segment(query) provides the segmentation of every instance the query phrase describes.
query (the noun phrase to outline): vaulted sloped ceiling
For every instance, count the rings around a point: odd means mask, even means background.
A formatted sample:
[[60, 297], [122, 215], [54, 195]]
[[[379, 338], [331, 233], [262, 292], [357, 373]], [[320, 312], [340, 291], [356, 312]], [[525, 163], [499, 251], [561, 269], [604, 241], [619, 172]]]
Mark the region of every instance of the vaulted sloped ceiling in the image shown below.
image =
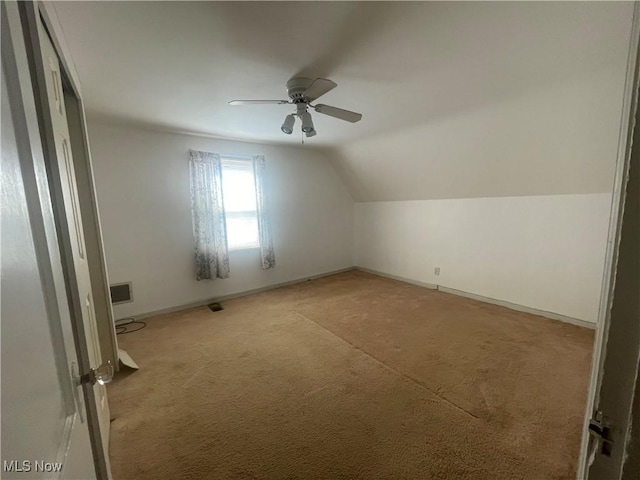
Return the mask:
[[322, 98], [323, 103], [363, 112], [363, 121], [352, 125], [314, 113], [318, 136], [306, 141], [306, 148], [325, 148], [358, 201], [607, 192], [612, 186], [633, 7], [632, 2], [423, 2], [59, 2], [55, 6], [83, 86], [88, 117], [257, 142], [300, 143], [300, 135], [284, 136], [279, 128], [291, 106], [231, 107], [226, 101], [236, 98], [286, 98], [284, 83], [293, 76], [326, 77], [336, 81], [339, 87]]

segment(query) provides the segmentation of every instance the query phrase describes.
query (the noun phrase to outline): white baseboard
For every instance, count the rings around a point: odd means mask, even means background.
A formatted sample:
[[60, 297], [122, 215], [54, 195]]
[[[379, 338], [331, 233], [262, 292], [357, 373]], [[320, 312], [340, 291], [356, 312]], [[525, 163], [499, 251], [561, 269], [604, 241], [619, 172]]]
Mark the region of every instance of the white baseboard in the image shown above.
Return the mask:
[[362, 267], [357, 266], [353, 269], [365, 272], [391, 279], [415, 285], [434, 290], [438, 289], [438, 285], [419, 281], [404, 277], [390, 274], [383, 272]]
[[429, 289], [460, 296], [508, 308], [514, 310], [568, 323], [595, 330], [597, 324], [559, 314], [517, 304], [451, 288], [412, 279], [362, 267], [354, 266], [300, 278], [289, 281], [217, 297], [204, 299], [168, 308], [131, 316], [136, 319], [143, 319], [159, 315], [171, 313], [233, 299], [304, 282], [353, 270], [357, 270]]
[[460, 296], [508, 308], [514, 310], [568, 323], [591, 329], [596, 329], [596, 324], [582, 320], [551, 312], [542, 310], [488, 297], [443, 286], [414, 280], [404, 277], [394, 275], [362, 267], [356, 266], [355, 269], [388, 278], [431, 289], [436, 289], [443, 292]]
[[594, 323], [559, 314], [517, 304], [480, 295], [454, 289], [442, 286], [438, 286], [438, 290], [443, 292], [468, 298], [508, 308], [514, 310], [568, 323], [591, 329], [596, 329], [596, 324]]
[[275, 284], [268, 285], [263, 287], [243, 291], [221, 296], [199, 300], [164, 309], [152, 311], [140, 314], [132, 315], [127, 318], [143, 319], [159, 315], [178, 312], [184, 310], [241, 297], [300, 283], [345, 272], [354, 270], [353, 266], [310, 276], [303, 277], [289, 281]]

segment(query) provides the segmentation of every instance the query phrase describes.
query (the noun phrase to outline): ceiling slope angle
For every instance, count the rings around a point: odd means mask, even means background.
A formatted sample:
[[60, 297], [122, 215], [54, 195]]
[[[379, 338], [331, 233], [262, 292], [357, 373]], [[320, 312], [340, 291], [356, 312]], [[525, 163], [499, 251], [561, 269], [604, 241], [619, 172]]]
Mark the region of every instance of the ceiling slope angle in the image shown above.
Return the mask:
[[[244, 140], [279, 143], [299, 143], [299, 137], [282, 135], [281, 126], [291, 99], [280, 95], [284, 79], [326, 79], [341, 86], [330, 91], [330, 100], [321, 104], [312, 103], [307, 112], [313, 115], [313, 130], [320, 132], [311, 145], [331, 146], [377, 134], [405, 117], [395, 103], [405, 94], [394, 86], [398, 79], [391, 58], [412, 50], [419, 38], [402, 34], [404, 21], [417, 13], [386, 3], [326, 2], [56, 2], [55, 7], [82, 83], [88, 117], [123, 120], [159, 128]], [[282, 99], [281, 107], [242, 109], [228, 104], [229, 100], [246, 97], [250, 99]], [[345, 126], [335, 118], [354, 123], [360, 115], [349, 111], [366, 104], [367, 121]], [[388, 34], [397, 37], [395, 51], [383, 51], [379, 43], [388, 43]], [[306, 96], [316, 99], [321, 96], [310, 91]], [[296, 121], [300, 111], [293, 112]], [[300, 23], [299, 18], [311, 19]]]
[[[300, 135], [284, 135], [282, 129], [299, 131], [305, 113], [313, 117], [307, 133], [318, 132], [308, 146], [340, 148], [356, 169], [354, 155], [365, 157], [368, 170], [375, 160], [390, 167], [389, 157], [408, 163], [415, 152], [434, 147], [424, 143], [433, 139], [443, 151], [419, 162], [415, 167], [431, 178], [442, 169], [450, 172], [458, 158], [439, 133], [449, 121], [524, 99], [578, 81], [563, 98], [570, 100], [586, 89], [592, 101], [579, 103], [586, 106], [604, 103], [603, 78], [618, 70], [620, 42], [631, 7], [623, 2], [469, 2], [55, 2], [55, 8], [82, 84], [88, 119], [115, 119], [147, 126], [211, 136], [257, 142], [299, 144]], [[301, 112], [282, 88], [285, 79], [314, 79], [319, 78], [340, 85], [316, 98]], [[237, 107], [228, 103], [230, 99], [277, 99], [276, 105]], [[457, 132], [455, 144], [461, 144], [460, 137], [472, 135], [485, 123], [470, 122], [474, 127]], [[511, 156], [507, 168], [526, 172], [528, 167]], [[479, 165], [477, 148], [464, 158]], [[366, 120], [351, 124], [359, 118], [348, 110], [362, 111]], [[321, 80], [316, 86], [332, 85]]]

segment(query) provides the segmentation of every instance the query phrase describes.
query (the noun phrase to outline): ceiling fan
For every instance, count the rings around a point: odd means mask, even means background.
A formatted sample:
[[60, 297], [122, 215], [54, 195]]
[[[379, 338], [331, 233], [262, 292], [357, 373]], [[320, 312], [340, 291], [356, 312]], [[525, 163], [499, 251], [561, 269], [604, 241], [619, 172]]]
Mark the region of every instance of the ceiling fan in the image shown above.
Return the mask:
[[337, 86], [335, 82], [327, 79], [319, 78], [313, 80], [306, 78], [293, 78], [287, 82], [286, 86], [289, 100], [233, 100], [228, 103], [234, 105], [291, 104], [296, 105], [296, 112], [286, 116], [281, 128], [285, 134], [292, 134], [296, 116], [301, 120], [302, 130], [307, 137], [315, 136], [316, 132], [308, 107], [313, 108], [316, 112], [353, 123], [357, 122], [362, 118], [362, 114], [323, 104], [311, 105], [314, 101]]

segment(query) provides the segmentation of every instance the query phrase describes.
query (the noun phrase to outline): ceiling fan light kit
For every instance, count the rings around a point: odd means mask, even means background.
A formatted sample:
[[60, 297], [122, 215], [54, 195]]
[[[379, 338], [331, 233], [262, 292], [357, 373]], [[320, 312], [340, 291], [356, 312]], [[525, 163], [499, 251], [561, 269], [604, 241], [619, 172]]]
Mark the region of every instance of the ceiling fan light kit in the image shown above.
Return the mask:
[[293, 131], [294, 124], [295, 122], [295, 118], [294, 114], [290, 114], [285, 117], [285, 120], [281, 128], [282, 132], [286, 134], [291, 134]]
[[314, 130], [314, 128], [312, 118], [310, 113], [305, 109], [305, 111], [299, 114], [298, 115], [301, 120], [302, 124], [302, 130], [304, 133], [308, 133]]
[[308, 137], [316, 136], [316, 131], [308, 107], [312, 107], [316, 112], [353, 123], [357, 122], [362, 118], [362, 114], [322, 104], [312, 105], [311, 103], [337, 86], [335, 82], [327, 79], [319, 78], [315, 80], [304, 78], [293, 78], [287, 82], [287, 94], [291, 100], [234, 100], [229, 102], [230, 105], [240, 105], [289, 104], [296, 105], [296, 112], [287, 115], [281, 127], [282, 132], [286, 134], [292, 134], [296, 116], [301, 119], [302, 131]]

